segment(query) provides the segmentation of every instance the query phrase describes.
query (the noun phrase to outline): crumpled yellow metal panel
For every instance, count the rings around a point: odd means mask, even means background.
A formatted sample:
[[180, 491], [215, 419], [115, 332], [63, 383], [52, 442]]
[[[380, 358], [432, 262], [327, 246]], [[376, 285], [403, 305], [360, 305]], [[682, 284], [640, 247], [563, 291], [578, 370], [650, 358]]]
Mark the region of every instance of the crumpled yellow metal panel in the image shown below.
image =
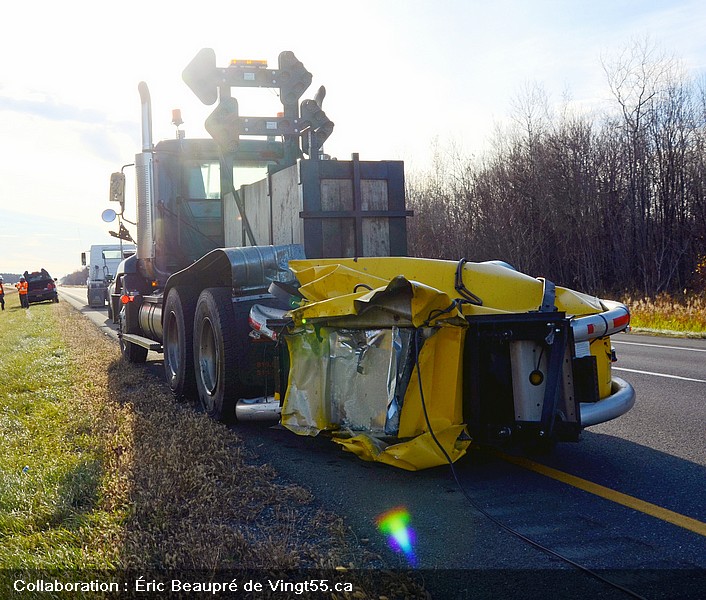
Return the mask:
[[611, 343], [609, 338], [599, 338], [591, 341], [590, 346], [590, 351], [592, 355], [596, 357], [596, 361], [598, 373], [599, 397], [603, 398], [611, 394], [612, 376]]
[[[497, 264], [467, 263], [462, 266], [463, 286], [482, 299], [482, 306], [458, 302], [459, 293], [455, 288], [458, 262], [408, 258], [387, 257], [380, 258], [300, 260], [290, 262], [290, 267], [301, 283], [302, 305], [290, 313], [298, 330], [286, 336], [291, 364], [289, 383], [282, 410], [282, 424], [298, 434], [315, 435], [322, 430], [335, 430], [339, 425], [332, 422], [326, 390], [329, 363], [328, 332], [336, 328], [397, 327], [415, 327], [415, 335], [424, 335], [425, 339], [404, 396], [397, 437], [406, 441], [390, 444], [368, 433], [349, 432], [335, 437], [336, 442], [365, 460], [380, 462], [409, 470], [415, 470], [440, 465], [463, 456], [470, 441], [463, 433], [462, 395], [463, 381], [462, 357], [467, 315], [495, 313], [521, 313], [537, 310], [543, 301], [544, 285], [542, 281]], [[602, 312], [598, 298], [557, 287], [555, 301], [557, 309], [576, 316]]]
[[[451, 299], [459, 296], [454, 286], [458, 262], [452, 261], [399, 257], [339, 259], [311, 259], [289, 261], [290, 268], [302, 284], [300, 291], [307, 300], [315, 302], [328, 298], [347, 297], [349, 302], [353, 302], [353, 296], [363, 295], [356, 285], [365, 284], [374, 289], [385, 286], [399, 275], [412, 282], [417, 282], [444, 294]], [[483, 300], [483, 306], [464, 305], [463, 314], [484, 314], [496, 312], [521, 313], [537, 310], [543, 299], [543, 284], [540, 280], [498, 264], [466, 262], [463, 268], [463, 284]], [[592, 296], [557, 286], [555, 303], [558, 309], [570, 316], [576, 316], [599, 313], [603, 310], [598, 299]], [[351, 315], [355, 311], [351, 305]]]
[[[462, 354], [465, 329], [458, 327], [439, 328], [422, 346], [418, 362], [411, 376], [400, 421], [399, 438], [416, 436], [428, 430], [426, 420], [427, 416], [433, 431], [444, 430], [449, 427], [463, 422], [462, 403]], [[420, 378], [423, 392], [424, 405], [419, 384]], [[425, 418], [424, 407], [427, 413]]]
[[[331, 263], [318, 265], [315, 261], [290, 261], [290, 267], [295, 273], [301, 285], [300, 293], [310, 301], [314, 302], [346, 295], [354, 293], [356, 286], [363, 285], [369, 289], [384, 286], [388, 283], [388, 280], [339, 263]], [[299, 266], [294, 268], [294, 262]], [[306, 265], [312, 263], [310, 267]]]
[[[410, 440], [394, 444], [389, 444], [365, 434], [360, 434], [350, 438], [334, 437], [333, 441], [343, 446], [346, 450], [355, 454], [361, 459], [372, 462], [379, 462], [410, 471], [414, 471], [447, 464], [449, 458], [453, 463], [464, 455], [470, 443], [470, 439], [461, 439], [464, 432], [464, 425], [455, 425], [442, 430], [433, 430], [438, 444], [433, 439], [431, 433], [426, 432]], [[445, 449], [443, 453], [438, 445]]]
[[287, 341], [290, 358], [290, 365], [288, 385], [281, 413], [281, 421], [284, 426], [299, 435], [315, 435], [321, 431], [331, 429], [328, 406], [326, 400], [326, 384], [329, 361], [329, 353], [328, 336], [309, 327], [309, 331], [300, 331], [297, 335], [287, 336]]

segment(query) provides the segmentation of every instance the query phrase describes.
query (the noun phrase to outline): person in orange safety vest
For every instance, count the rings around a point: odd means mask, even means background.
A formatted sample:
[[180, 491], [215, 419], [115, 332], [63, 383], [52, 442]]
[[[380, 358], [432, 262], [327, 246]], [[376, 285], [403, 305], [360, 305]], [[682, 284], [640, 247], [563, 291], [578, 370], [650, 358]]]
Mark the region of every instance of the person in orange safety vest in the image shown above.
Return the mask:
[[18, 283], [14, 285], [17, 287], [19, 293], [21, 308], [29, 308], [29, 304], [27, 296], [28, 290], [28, 284], [23, 276], [21, 276]]

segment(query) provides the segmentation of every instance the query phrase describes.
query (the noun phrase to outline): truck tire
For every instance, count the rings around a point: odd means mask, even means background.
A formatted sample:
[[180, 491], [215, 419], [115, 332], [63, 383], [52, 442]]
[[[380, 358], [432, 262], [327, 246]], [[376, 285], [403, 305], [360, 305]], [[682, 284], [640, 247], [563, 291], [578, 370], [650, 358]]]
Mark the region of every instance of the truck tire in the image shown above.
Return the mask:
[[[130, 343], [123, 340], [122, 336], [119, 336], [121, 354], [129, 363], [144, 363], [146, 360], [148, 352], [147, 348]], [[124, 305], [119, 314], [119, 333], [132, 333], [127, 326], [128, 319], [126, 313], [126, 308]]]
[[163, 320], [163, 344], [165, 376], [172, 392], [178, 398], [184, 397], [189, 398], [194, 397], [196, 388], [195, 381], [193, 354], [193, 326], [195, 306], [196, 302], [192, 295], [182, 289], [173, 288], [169, 293], [165, 304]]
[[208, 288], [200, 294], [195, 310], [193, 342], [194, 367], [197, 389], [200, 401], [205, 411], [210, 417], [223, 422], [231, 422], [235, 420], [235, 405], [238, 399], [239, 381], [236, 369], [237, 362], [236, 341], [233, 334], [236, 330], [230, 290], [226, 288]]

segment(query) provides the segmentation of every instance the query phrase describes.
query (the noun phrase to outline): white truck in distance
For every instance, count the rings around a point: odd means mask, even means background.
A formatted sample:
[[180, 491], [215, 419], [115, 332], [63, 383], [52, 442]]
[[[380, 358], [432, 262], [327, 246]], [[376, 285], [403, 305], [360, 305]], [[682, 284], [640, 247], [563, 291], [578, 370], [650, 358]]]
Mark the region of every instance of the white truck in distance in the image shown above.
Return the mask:
[[92, 245], [89, 252], [81, 253], [82, 266], [88, 267], [87, 288], [87, 302], [90, 307], [103, 307], [109, 298], [108, 291], [109, 284], [113, 281], [118, 266], [122, 260], [134, 254], [137, 248], [132, 244], [115, 244], [111, 245]]

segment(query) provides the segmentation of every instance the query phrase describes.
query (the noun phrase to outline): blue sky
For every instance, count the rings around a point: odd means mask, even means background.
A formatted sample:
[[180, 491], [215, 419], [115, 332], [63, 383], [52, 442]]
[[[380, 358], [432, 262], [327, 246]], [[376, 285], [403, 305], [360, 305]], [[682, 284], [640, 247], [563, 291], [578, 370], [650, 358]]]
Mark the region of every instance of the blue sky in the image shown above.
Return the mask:
[[[219, 67], [233, 58], [265, 58], [275, 67], [279, 52], [291, 49], [315, 77], [308, 98], [321, 83], [328, 87], [324, 109], [337, 126], [325, 149], [342, 160], [357, 151], [363, 159], [405, 159], [408, 171], [425, 167], [433, 140], [453, 140], [470, 153], [482, 152], [496, 125], [508, 117], [513, 101], [528, 84], [540, 84], [554, 103], [567, 93], [583, 109], [600, 108], [611, 102], [600, 57], [608, 58], [645, 36], [681, 61], [690, 75], [701, 76], [706, 69], [706, 3], [694, 1], [575, 0], [407, 0], [256, 2], [202, 0], [192, 4], [155, 0], [112, 3], [78, 0], [62, 3], [41, 0], [4, 7], [0, 87], [0, 273], [46, 267], [56, 278], [80, 268], [80, 253], [92, 244], [113, 242], [99, 216], [107, 204], [109, 174], [132, 160], [140, 145], [138, 82], [145, 79], [151, 88], [156, 139], [174, 136], [170, 109], [181, 107], [187, 136], [204, 136], [202, 123], [213, 108], [202, 105], [180, 79], [182, 70], [202, 47], [214, 47]], [[241, 114], [268, 115], [279, 109], [272, 92], [258, 95], [240, 97]]]

